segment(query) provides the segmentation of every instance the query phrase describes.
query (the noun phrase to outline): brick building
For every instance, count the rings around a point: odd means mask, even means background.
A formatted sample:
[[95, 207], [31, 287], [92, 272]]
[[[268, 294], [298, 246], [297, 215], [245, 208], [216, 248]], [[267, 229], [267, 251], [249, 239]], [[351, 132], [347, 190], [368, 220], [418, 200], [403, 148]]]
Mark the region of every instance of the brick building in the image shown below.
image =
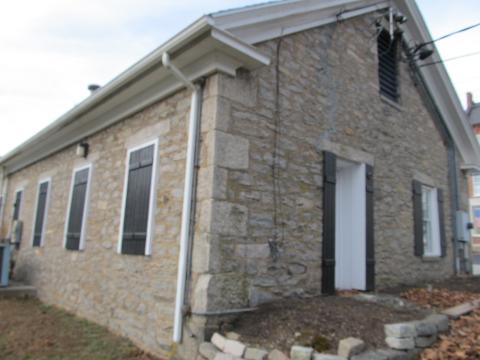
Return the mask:
[[312, 296], [341, 289], [373, 290], [377, 287], [448, 277], [456, 272], [456, 212], [468, 211], [467, 172], [480, 166], [480, 149], [442, 64], [419, 69], [419, 53], [423, 47], [408, 48], [408, 44], [421, 44], [432, 40], [414, 1], [341, 0], [325, 1], [297, 0], [276, 2], [204, 16], [35, 136], [0, 160], [3, 184], [2, 237], [19, 241], [14, 277], [35, 285], [43, 302], [56, 304], [127, 336], [144, 349], [163, 356], [177, 351], [178, 357], [193, 359], [197, 343], [213, 329], [221, 316], [248, 310], [263, 302], [289, 296]]

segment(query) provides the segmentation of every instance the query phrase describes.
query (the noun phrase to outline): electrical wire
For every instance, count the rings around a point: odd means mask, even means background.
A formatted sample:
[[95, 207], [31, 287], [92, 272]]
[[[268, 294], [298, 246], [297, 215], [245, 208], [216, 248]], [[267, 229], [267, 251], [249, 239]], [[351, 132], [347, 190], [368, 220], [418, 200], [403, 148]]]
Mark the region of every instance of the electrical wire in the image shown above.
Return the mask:
[[474, 24], [456, 31], [449, 33], [438, 38], [437, 39], [433, 40], [420, 44], [417, 48], [423, 47], [427, 45], [432, 44], [439, 41], [447, 38], [460, 33], [470, 30], [479, 26], [480, 26], [480, 22], [475, 24]]
[[480, 55], [480, 51], [478, 51], [476, 52], [470, 53], [458, 56], [443, 60], [437, 61], [432, 62], [420, 65], [418, 66], [420, 67], [424, 67], [437, 64], [444, 63], [446, 62], [460, 59], [477, 55]]

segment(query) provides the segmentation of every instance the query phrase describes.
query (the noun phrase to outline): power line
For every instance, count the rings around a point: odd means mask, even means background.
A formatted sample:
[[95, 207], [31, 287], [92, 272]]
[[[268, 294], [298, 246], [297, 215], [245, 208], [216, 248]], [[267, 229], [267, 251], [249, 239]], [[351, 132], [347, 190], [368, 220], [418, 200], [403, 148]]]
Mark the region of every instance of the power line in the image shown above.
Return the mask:
[[423, 46], [431, 44], [439, 41], [454, 35], [470, 30], [479, 26], [480, 26], [480, 22], [469, 26], [453, 32], [442, 36], [434, 40], [424, 43], [420, 44], [419, 47], [423, 47]]
[[436, 61], [420, 65], [419, 67], [423, 67], [446, 62], [460, 59], [477, 55], [480, 55], [480, 51], [478, 51], [476, 52], [470, 53], [447, 59], [438, 61]]

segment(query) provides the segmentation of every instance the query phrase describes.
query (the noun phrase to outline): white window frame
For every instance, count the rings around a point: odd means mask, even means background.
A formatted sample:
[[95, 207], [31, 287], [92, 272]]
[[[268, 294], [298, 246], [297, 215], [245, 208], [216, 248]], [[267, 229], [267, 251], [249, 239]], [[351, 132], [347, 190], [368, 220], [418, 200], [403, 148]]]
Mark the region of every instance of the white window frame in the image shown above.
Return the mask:
[[[422, 185], [422, 214], [423, 222], [422, 226], [425, 226], [425, 223], [428, 222], [430, 237], [426, 239], [424, 231], [423, 243], [424, 241], [424, 257], [441, 257], [440, 231], [440, 227], [438, 205], [438, 193], [437, 189], [426, 185]], [[427, 219], [426, 214], [423, 208], [424, 196], [428, 196], [427, 201], [428, 217]]]
[[46, 182], [48, 183], [47, 188], [47, 195], [45, 205], [45, 210], [42, 230], [39, 247], [44, 247], [45, 234], [47, 225], [48, 216], [48, 212], [50, 200], [52, 179], [51, 177], [46, 177], [38, 181], [36, 194], [34, 211], [33, 215], [31, 239], [31, 246], [34, 247], [35, 227], [36, 218], [38, 210], [38, 200], [40, 189], [40, 185]]
[[127, 254], [122, 254], [123, 233], [124, 227], [124, 219], [126, 207], [129, 173], [129, 166], [131, 153], [149, 146], [154, 145], [152, 173], [150, 189], [149, 204], [149, 209], [147, 221], [147, 230], [144, 256], [150, 256], [152, 251], [152, 238], [154, 225], [155, 203], [155, 197], [157, 178], [158, 144], [160, 140], [156, 139], [128, 149], [126, 157], [125, 168], [124, 188], [123, 189], [121, 217], [120, 221], [119, 236], [117, 248], [117, 253], [123, 255], [129, 255]]
[[[480, 179], [480, 175], [473, 175], [472, 178], [472, 186], [473, 196], [476, 197], [480, 197]], [[479, 182], [477, 186], [479, 187], [479, 189], [476, 189], [475, 179], [478, 179], [478, 183]]]
[[66, 220], [64, 228], [64, 232], [63, 247], [66, 249], [68, 226], [70, 218], [71, 209], [75, 177], [77, 173], [86, 169], [89, 169], [88, 175], [86, 191], [85, 196], [85, 201], [82, 221], [81, 230], [81, 235], [79, 245], [79, 251], [83, 251], [85, 248], [86, 233], [87, 225], [87, 218], [89, 210], [90, 200], [90, 192], [91, 182], [93, 167], [91, 163], [84, 165], [80, 166], [73, 169], [71, 180], [69, 196], [68, 205], [65, 218]]

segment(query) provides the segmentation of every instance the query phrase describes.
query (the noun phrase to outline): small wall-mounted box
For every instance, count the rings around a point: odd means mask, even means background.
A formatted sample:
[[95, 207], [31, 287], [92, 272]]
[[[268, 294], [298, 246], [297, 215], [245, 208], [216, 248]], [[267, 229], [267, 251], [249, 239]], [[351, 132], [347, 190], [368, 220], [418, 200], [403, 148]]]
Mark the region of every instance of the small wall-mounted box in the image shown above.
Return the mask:
[[470, 241], [471, 233], [470, 235], [471, 224], [468, 212], [464, 211], [457, 211], [456, 214], [456, 223], [457, 239], [464, 242], [470, 242]]
[[0, 243], [0, 287], [4, 287], [8, 286], [9, 275], [10, 267], [10, 263], [11, 247], [9, 243]]

